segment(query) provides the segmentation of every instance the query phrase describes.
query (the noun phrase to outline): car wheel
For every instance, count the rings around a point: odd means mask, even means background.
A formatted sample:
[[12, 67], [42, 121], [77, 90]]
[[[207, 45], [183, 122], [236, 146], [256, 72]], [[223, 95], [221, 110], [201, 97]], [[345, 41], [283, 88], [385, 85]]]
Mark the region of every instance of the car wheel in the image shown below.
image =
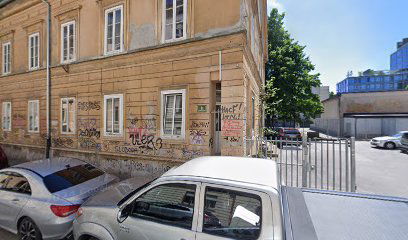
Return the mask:
[[18, 228], [18, 231], [19, 239], [24, 240], [42, 240], [42, 235], [39, 229], [36, 225], [32, 220], [28, 218], [24, 218], [21, 222]]
[[396, 147], [395, 143], [391, 142], [387, 142], [385, 145], [386, 150], [387, 149], [391, 149], [389, 150], [394, 149], [396, 148]]

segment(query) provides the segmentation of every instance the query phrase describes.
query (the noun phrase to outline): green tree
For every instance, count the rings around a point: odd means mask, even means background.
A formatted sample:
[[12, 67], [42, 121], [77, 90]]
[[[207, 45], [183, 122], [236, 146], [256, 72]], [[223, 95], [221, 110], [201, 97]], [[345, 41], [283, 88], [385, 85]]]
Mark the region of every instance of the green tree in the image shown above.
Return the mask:
[[284, 27], [283, 22], [285, 15], [279, 13], [277, 9], [273, 9], [268, 20], [268, 52], [269, 58], [266, 67], [266, 92], [264, 96], [264, 102], [266, 107], [265, 112], [269, 118], [273, 122], [277, 120], [300, 123], [304, 120], [310, 120], [323, 112], [323, 107], [320, 101], [319, 96], [312, 93], [312, 87], [317, 87], [321, 85], [319, 78], [319, 74], [312, 74], [315, 68], [304, 52], [305, 47], [294, 41]]

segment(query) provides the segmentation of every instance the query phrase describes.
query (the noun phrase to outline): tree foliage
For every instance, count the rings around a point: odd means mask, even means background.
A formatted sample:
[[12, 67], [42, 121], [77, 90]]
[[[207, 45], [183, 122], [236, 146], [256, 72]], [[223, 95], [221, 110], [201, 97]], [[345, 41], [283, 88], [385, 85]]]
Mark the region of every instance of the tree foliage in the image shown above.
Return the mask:
[[304, 52], [305, 47], [292, 39], [289, 33], [285, 30], [283, 22], [285, 15], [279, 13], [277, 9], [273, 9], [268, 20], [268, 52], [269, 58], [266, 67], [266, 93], [264, 97], [265, 106], [266, 106], [265, 112], [271, 119], [292, 122], [301, 122], [305, 119], [310, 120], [323, 112], [323, 108], [318, 95], [312, 94], [312, 87], [317, 87], [321, 85], [319, 78], [319, 74], [312, 74], [315, 68]]

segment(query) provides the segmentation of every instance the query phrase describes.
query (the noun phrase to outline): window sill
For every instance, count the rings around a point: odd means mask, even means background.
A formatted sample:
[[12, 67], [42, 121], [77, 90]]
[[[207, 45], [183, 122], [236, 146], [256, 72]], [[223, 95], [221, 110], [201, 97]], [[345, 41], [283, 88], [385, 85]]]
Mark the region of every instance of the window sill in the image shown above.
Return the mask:
[[73, 60], [60, 61], [62, 62], [59, 64], [64, 65], [70, 64], [76, 62], [76, 59], [72, 59]]
[[120, 50], [108, 52], [104, 52], [104, 56], [113, 56], [118, 55], [124, 53], [124, 50], [122, 49]]
[[39, 131], [26, 131], [30, 134], [38, 134], [41, 132]]
[[167, 140], [180, 141], [180, 142], [185, 141], [185, 137], [183, 136], [178, 136], [164, 135], [159, 136], [164, 140]]
[[186, 37], [182, 37], [182, 38], [171, 39], [167, 40], [163, 40], [163, 44], [172, 43], [180, 41], [186, 40]]

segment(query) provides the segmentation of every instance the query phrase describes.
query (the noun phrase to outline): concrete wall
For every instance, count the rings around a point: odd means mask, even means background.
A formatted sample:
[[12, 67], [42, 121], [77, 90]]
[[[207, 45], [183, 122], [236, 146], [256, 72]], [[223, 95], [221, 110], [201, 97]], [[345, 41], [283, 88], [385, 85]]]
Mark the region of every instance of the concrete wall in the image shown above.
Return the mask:
[[345, 113], [408, 113], [408, 91], [396, 91], [392, 92], [387, 92], [365, 93], [361, 93], [343, 94], [341, 97], [341, 103], [340, 114], [342, 115]]

